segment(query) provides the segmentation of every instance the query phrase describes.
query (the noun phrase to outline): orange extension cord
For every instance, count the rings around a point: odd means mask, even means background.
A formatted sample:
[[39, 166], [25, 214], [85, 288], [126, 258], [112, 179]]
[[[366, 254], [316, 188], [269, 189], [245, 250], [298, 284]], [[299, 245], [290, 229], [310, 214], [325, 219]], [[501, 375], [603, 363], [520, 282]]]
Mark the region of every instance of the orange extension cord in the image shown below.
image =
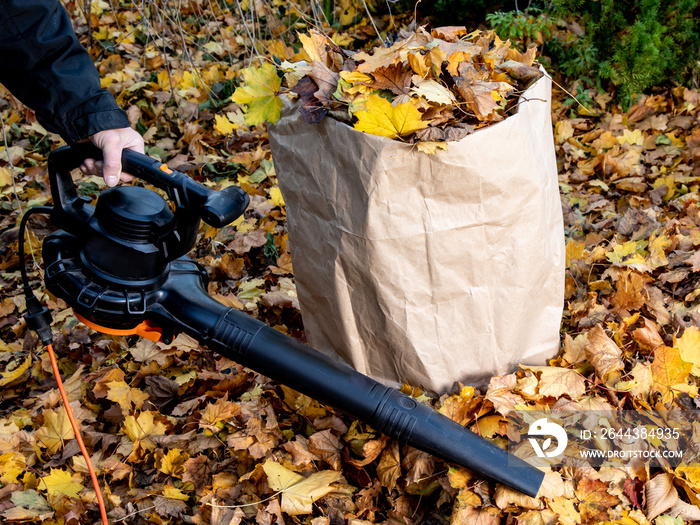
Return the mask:
[[105, 506], [101, 491], [99, 486], [97, 477], [89, 455], [82, 439], [81, 433], [69, 403], [68, 397], [63, 385], [60, 375], [55, 354], [52, 345], [48, 344], [46, 347], [48, 351], [52, 367], [63, 402], [72, 427], [79, 445], [81, 451], [85, 459], [96, 494], [101, 515], [103, 525], [108, 525], [108, 520]]

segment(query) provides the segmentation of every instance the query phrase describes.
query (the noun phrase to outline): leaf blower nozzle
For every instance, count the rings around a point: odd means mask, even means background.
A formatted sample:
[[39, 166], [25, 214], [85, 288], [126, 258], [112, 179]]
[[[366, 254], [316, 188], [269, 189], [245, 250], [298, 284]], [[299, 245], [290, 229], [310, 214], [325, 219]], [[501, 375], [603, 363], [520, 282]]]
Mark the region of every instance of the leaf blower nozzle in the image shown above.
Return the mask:
[[226, 307], [206, 294], [207, 272], [185, 255], [194, 245], [200, 219], [219, 227], [231, 222], [244, 213], [250, 199], [239, 187], [231, 186], [217, 193], [181, 173], [170, 171], [159, 162], [131, 151], [123, 151], [124, 170], [164, 190], [174, 204], [174, 212], [157, 193], [139, 187], [116, 187], [103, 191], [95, 208], [79, 198], [69, 173], [87, 157], [100, 158], [101, 152], [90, 145], [82, 144], [58, 149], [49, 155], [49, 171], [54, 203], [52, 222], [61, 229], [45, 238], [43, 249], [46, 286], [53, 294], [63, 299], [94, 327], [106, 331], [131, 329], [144, 322], [158, 326], [166, 343], [183, 331], [214, 351], [372, 426], [386, 435], [445, 460], [467, 468], [531, 496], [536, 496], [544, 476], [543, 472], [414, 399], [361, 374], [348, 365], [319, 352], [230, 307]]

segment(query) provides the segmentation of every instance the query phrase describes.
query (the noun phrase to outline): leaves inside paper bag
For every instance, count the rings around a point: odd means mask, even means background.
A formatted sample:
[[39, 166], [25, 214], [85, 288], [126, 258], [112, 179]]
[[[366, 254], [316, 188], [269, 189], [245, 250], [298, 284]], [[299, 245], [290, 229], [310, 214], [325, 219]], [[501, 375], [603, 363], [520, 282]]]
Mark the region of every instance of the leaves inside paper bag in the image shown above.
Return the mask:
[[[440, 142], [460, 140], [476, 129], [501, 121], [516, 110], [520, 94], [544, 74], [534, 65], [535, 51], [520, 53], [491, 31], [478, 31], [468, 34], [465, 27], [437, 28], [430, 34], [422, 27], [414, 31], [402, 30], [392, 45], [355, 53], [343, 50], [324, 35], [316, 31], [301, 38], [304, 50], [312, 63], [283, 64], [283, 69], [290, 92], [299, 98], [299, 110], [306, 123], [319, 123], [327, 114], [351, 124], [359, 131], [409, 142]], [[263, 68], [246, 70], [243, 85], [236, 90], [232, 100], [247, 106], [246, 123], [254, 125], [267, 121], [274, 124], [279, 117], [277, 91], [280, 85], [271, 65], [266, 63]], [[433, 144], [418, 149], [431, 154], [445, 147]], [[270, 87], [262, 88], [260, 81], [263, 77], [270, 82]]]

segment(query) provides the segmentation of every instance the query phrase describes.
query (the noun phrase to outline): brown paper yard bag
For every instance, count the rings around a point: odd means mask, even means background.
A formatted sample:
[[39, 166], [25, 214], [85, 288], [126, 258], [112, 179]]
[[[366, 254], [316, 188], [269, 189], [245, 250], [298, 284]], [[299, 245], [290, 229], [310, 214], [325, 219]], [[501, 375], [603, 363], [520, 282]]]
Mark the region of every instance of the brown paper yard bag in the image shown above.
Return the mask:
[[564, 292], [564, 236], [551, 122], [551, 81], [545, 76], [523, 93], [517, 113], [501, 122], [479, 130], [460, 141], [448, 143], [448, 150], [430, 156], [398, 141], [359, 132], [329, 117], [315, 125], [306, 124], [290, 104], [269, 134], [275, 167], [287, 210], [287, 222], [296, 284], [308, 341], [313, 348], [344, 359], [361, 372], [391, 386], [406, 383], [440, 393], [448, 392], [457, 381], [483, 387], [492, 376], [511, 372], [520, 364], [542, 364], [557, 353]]

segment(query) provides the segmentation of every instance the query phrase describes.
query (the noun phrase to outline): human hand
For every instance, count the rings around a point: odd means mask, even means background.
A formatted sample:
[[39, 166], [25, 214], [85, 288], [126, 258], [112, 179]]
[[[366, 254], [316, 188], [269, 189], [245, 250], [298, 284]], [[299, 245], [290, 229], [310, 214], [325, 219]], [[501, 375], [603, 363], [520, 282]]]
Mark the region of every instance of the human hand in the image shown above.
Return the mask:
[[122, 149], [130, 149], [144, 154], [144, 142], [142, 136], [136, 131], [131, 128], [120, 128], [101, 131], [89, 137], [90, 141], [103, 151], [103, 161], [95, 161], [95, 159], [86, 159], [80, 168], [84, 174], [97, 175], [102, 175], [107, 185], [111, 187], [116, 186], [119, 181], [131, 181], [133, 177], [123, 172], [121, 164]]

